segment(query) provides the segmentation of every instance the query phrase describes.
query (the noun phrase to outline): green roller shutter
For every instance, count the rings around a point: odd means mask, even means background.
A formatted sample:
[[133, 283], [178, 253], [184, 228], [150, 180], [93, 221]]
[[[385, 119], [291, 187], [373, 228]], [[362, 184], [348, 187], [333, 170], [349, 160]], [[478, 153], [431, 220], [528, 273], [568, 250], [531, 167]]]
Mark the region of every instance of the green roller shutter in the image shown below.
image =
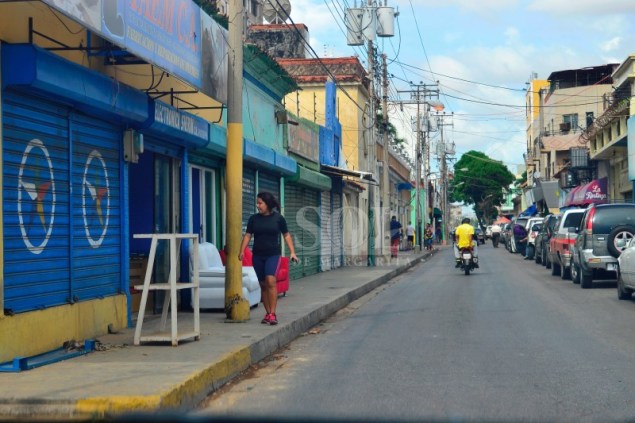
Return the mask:
[[319, 191], [306, 188], [304, 190], [304, 206], [301, 215], [305, 223], [302, 228], [303, 254], [304, 258], [303, 265], [304, 276], [315, 274], [320, 271], [320, 259], [321, 255], [320, 240], [320, 236], [319, 195]]
[[292, 264], [290, 267], [290, 279], [292, 280], [301, 278], [304, 274], [303, 267], [302, 230], [298, 222], [298, 217], [303, 206], [303, 196], [302, 189], [300, 186], [293, 184], [285, 184], [285, 193], [284, 216], [287, 222], [289, 231], [293, 238], [296, 254], [300, 262], [297, 264]]
[[243, 204], [242, 213], [242, 233], [245, 233], [246, 228], [249, 217], [257, 212], [256, 205], [256, 182], [255, 171], [252, 169], [244, 168], [243, 173], [243, 187], [242, 200]]

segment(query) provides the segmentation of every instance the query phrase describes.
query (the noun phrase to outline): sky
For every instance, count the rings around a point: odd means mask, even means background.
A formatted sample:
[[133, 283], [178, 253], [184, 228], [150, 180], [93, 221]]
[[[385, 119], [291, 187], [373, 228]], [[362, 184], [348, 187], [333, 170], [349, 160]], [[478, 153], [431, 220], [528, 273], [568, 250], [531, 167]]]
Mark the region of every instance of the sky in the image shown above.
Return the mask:
[[[481, 151], [493, 159], [500, 160], [515, 174], [523, 160], [522, 154], [525, 150], [525, 90], [533, 72], [541, 79], [547, 79], [552, 72], [622, 62], [635, 51], [635, 0], [391, 0], [387, 3], [399, 11], [395, 28], [395, 37], [376, 39], [379, 52], [388, 55], [390, 81], [390, 120], [397, 128], [399, 136], [412, 144], [408, 151], [414, 151], [414, 138], [408, 106], [402, 111], [397, 105], [399, 100], [408, 100], [407, 95], [397, 91], [410, 89], [408, 82], [431, 84], [438, 80], [441, 93], [439, 100], [445, 105], [445, 113], [454, 116], [446, 118], [445, 139], [455, 143], [457, 160], [464, 153], [471, 150]], [[361, 4], [353, 0], [290, 0], [292, 22], [307, 24], [313, 49], [319, 57], [341, 57], [358, 56], [366, 66], [368, 56], [365, 47], [347, 46], [343, 18], [345, 9]], [[439, 135], [433, 133], [433, 144]]]

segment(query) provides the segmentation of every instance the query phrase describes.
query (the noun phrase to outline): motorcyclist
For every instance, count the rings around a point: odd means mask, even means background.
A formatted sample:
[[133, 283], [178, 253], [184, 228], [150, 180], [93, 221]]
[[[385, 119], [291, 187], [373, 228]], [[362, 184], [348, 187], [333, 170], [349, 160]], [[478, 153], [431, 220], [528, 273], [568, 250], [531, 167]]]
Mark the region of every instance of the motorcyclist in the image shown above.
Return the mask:
[[[454, 253], [456, 261], [456, 266], [458, 269], [461, 265], [460, 254], [460, 249], [465, 248], [471, 248], [474, 257], [478, 257], [476, 244], [474, 241], [474, 227], [470, 223], [470, 218], [464, 218], [461, 225], [456, 228], [455, 235]], [[479, 267], [477, 263], [475, 263], [475, 267]]]

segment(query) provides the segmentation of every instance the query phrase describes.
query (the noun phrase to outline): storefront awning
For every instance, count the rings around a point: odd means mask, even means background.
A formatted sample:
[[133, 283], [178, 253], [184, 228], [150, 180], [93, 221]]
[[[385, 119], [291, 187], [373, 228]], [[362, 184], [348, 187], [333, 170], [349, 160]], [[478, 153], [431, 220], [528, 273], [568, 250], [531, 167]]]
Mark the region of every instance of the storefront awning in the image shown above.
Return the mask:
[[2, 88], [10, 86], [18, 89], [27, 88], [38, 92], [48, 98], [69, 103], [88, 114], [133, 125], [146, 122], [149, 117], [149, 105], [151, 100], [145, 93], [121, 83], [114, 83], [110, 77], [91, 70], [31, 44], [2, 44]]
[[282, 175], [295, 175], [298, 169], [297, 162], [293, 159], [286, 156], [270, 148], [245, 139], [244, 142], [244, 161], [274, 172], [280, 173]]
[[607, 178], [601, 178], [590, 182], [585, 185], [572, 189], [567, 196], [563, 207], [578, 206], [583, 206], [594, 203], [597, 204], [605, 203], [608, 201], [607, 186]]
[[298, 165], [296, 174], [287, 178], [288, 181], [292, 182], [322, 191], [327, 191], [331, 190], [332, 186], [332, 182], [331, 178], [320, 173], [307, 168], [303, 166]]
[[559, 207], [560, 190], [558, 181], [539, 181], [538, 184], [540, 188], [541, 192], [540, 198], [536, 197], [536, 201], [543, 200], [546, 204], [547, 208], [552, 209], [558, 209]]
[[373, 179], [373, 175], [369, 172], [360, 171], [347, 169], [335, 166], [321, 164], [321, 172], [331, 175], [336, 176], [345, 177], [343, 176], [358, 178], [363, 180], [373, 182], [377, 182]]

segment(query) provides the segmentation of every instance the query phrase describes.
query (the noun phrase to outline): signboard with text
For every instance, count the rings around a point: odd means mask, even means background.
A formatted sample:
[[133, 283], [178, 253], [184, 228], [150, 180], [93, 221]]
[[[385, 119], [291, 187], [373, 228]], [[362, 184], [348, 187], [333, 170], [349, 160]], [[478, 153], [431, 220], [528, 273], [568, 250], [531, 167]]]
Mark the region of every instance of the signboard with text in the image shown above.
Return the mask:
[[135, 55], [179, 78], [223, 104], [227, 102], [227, 31], [206, 14], [191, 0], [144, 1], [140, 0], [41, 0], [49, 5], [81, 23], [104, 38]]
[[303, 157], [315, 162], [319, 162], [319, 130], [303, 125], [301, 122], [300, 125], [288, 125], [288, 147], [289, 151]]

